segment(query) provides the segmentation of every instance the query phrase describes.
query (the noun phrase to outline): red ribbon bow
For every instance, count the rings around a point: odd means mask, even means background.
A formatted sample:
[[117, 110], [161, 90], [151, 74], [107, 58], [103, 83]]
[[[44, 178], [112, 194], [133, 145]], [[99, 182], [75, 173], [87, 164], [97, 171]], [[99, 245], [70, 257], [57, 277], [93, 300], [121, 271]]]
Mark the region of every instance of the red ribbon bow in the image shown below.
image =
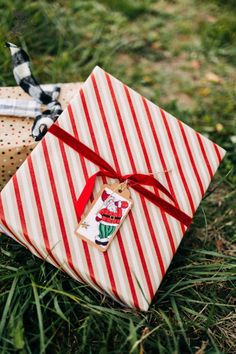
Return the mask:
[[185, 225], [188, 227], [193, 219], [188, 215], [156, 194], [141, 186], [144, 185], [151, 186], [162, 192], [174, 202], [174, 199], [168, 190], [156, 179], [151, 175], [138, 173], [121, 175], [100, 156], [80, 141], [60, 127], [56, 124], [53, 124], [48, 131], [68, 145], [80, 154], [101, 168], [101, 169], [91, 176], [88, 180], [76, 203], [76, 210], [77, 216], [80, 222], [82, 214], [89, 199], [92, 193], [97, 176], [104, 176], [116, 179], [122, 182], [126, 181], [126, 183], [144, 197], [159, 207]]

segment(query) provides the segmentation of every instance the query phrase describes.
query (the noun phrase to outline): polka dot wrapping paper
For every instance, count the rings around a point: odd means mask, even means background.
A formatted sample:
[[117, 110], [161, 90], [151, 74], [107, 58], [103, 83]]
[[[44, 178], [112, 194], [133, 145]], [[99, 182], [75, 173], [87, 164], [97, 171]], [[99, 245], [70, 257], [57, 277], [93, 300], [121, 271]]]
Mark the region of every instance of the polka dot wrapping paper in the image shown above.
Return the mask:
[[[30, 135], [33, 122], [32, 118], [25, 117], [5, 116], [0, 116], [0, 191], [13, 175], [26, 158], [32, 151], [36, 145], [36, 143]], [[62, 84], [59, 100], [64, 109], [73, 97], [78, 91], [81, 85], [80, 83], [69, 83], [67, 84]], [[25, 93], [20, 87], [0, 87], [0, 99], [10, 99], [10, 98], [31, 100], [32, 98]]]
[[[95, 289], [110, 296], [126, 306], [146, 311], [149, 306], [194, 215], [225, 153], [223, 149], [133, 90], [97, 66], [73, 99], [57, 120], [0, 193], [0, 227], [8, 235], [26, 247], [34, 254], [52, 264], [80, 282], [88, 284]], [[76, 233], [79, 218], [77, 211], [86, 199], [85, 214], [104, 184], [120, 183], [127, 175], [132, 202], [132, 207], [106, 252], [102, 252], [81, 238]], [[159, 186], [148, 183], [154, 174]], [[136, 181], [136, 185], [129, 182], [131, 178]], [[85, 188], [93, 185], [89, 192]], [[141, 192], [145, 186], [146, 194]], [[169, 196], [164, 191], [168, 191]]]

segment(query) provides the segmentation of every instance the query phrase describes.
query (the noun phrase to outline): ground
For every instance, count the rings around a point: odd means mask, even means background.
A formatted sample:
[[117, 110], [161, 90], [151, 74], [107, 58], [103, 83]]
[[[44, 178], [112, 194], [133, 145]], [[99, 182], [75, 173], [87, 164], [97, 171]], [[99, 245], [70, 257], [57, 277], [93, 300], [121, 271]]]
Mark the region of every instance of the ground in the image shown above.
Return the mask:
[[[34, 1], [26, 0], [0, 1], [0, 42], [9, 41], [22, 45], [30, 54], [35, 74], [42, 83], [84, 81], [95, 65], [99, 65], [159, 105], [213, 140], [227, 150], [227, 154], [195, 216], [193, 224], [182, 242], [174, 259], [148, 312], [144, 313], [125, 309], [87, 287], [77, 283], [48, 264], [43, 263], [7, 237], [1, 235], [0, 248], [0, 353], [136, 353], [185, 354], [236, 353], [236, 288], [236, 236], [235, 215], [236, 179], [235, 173], [236, 151], [236, 69], [236, 9], [234, 0], [175, 0], [169, 1], [135, 0], [102, 0]], [[2, 86], [14, 84], [8, 50], [0, 45], [0, 82]]]

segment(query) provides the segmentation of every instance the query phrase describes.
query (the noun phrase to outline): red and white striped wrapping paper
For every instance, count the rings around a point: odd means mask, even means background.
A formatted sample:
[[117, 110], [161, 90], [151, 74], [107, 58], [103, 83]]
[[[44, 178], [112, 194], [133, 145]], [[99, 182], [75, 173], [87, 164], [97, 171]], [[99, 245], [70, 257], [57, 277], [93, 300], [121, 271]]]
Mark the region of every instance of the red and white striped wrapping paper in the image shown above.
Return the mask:
[[[75, 235], [75, 230], [78, 224], [75, 211], [75, 203], [89, 176], [100, 169], [53, 135], [48, 133], [1, 192], [0, 199], [0, 226], [4, 232], [26, 247], [34, 254], [60, 268], [77, 280], [89, 284], [94, 288], [109, 295], [121, 303], [146, 311], [177, 249], [186, 230], [185, 226], [130, 188], [134, 205], [107, 252], [103, 253], [88, 244]], [[153, 174], [169, 190], [176, 200], [176, 206], [189, 215], [193, 216], [205, 192], [225, 153], [223, 149], [152, 103], [98, 67], [96, 67], [70, 104], [60, 117], [57, 124], [99, 154], [114, 168], [122, 174], [139, 172]], [[104, 183], [115, 183], [112, 179], [100, 177], [95, 182], [94, 197]], [[165, 170], [169, 173], [157, 173]]]

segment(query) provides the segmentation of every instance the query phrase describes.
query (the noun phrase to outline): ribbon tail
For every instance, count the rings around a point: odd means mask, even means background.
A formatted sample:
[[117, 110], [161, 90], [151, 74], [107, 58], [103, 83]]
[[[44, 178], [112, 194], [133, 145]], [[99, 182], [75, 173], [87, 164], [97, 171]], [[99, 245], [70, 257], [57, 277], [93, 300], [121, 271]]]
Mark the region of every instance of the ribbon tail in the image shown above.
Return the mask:
[[154, 178], [155, 181], [154, 188], [157, 188], [158, 189], [171, 199], [173, 201], [175, 201], [174, 197], [171, 194], [158, 180]]
[[[159, 190], [167, 196], [173, 201], [175, 201], [174, 197], [171, 194], [157, 179], [150, 175], [140, 174], [136, 173], [138, 174], [130, 174], [123, 177], [129, 179], [131, 181], [146, 185], [151, 186]], [[132, 183], [129, 183], [131, 187], [132, 187]]]
[[96, 178], [99, 172], [97, 172], [88, 179], [76, 203], [76, 204], [75, 208], [78, 221], [79, 222], [80, 222], [83, 212], [89, 200], [93, 190]]
[[143, 187], [139, 185], [131, 185], [132, 188], [136, 190], [142, 195], [154, 204], [162, 209], [170, 215], [188, 227], [191, 223], [192, 222], [192, 218], [184, 212], [179, 209], [160, 197], [159, 197], [150, 191]]

